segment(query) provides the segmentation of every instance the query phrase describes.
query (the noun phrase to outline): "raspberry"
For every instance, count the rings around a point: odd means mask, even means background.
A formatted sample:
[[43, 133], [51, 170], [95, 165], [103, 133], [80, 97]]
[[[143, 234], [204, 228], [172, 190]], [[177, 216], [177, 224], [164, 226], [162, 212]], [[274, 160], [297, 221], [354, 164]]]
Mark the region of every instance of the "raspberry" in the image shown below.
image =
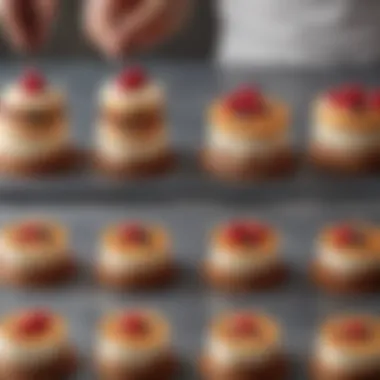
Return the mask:
[[345, 246], [358, 243], [361, 239], [361, 234], [351, 226], [347, 225], [341, 225], [334, 230], [333, 234], [335, 243], [340, 246]]
[[372, 91], [369, 96], [368, 101], [370, 107], [376, 110], [380, 110], [380, 89], [379, 89]]
[[142, 226], [138, 224], [127, 224], [122, 226], [121, 227], [120, 232], [123, 239], [128, 242], [133, 243], [142, 243], [146, 241], [147, 239], [147, 233], [146, 229]]
[[19, 321], [18, 327], [20, 332], [24, 335], [28, 336], [41, 334], [47, 330], [50, 325], [51, 317], [50, 313], [44, 310], [34, 310], [25, 313]]
[[226, 233], [227, 238], [231, 243], [236, 244], [257, 244], [263, 241], [266, 235], [267, 231], [266, 227], [256, 222], [234, 222], [227, 228]]
[[344, 331], [343, 332], [345, 337], [352, 341], [361, 341], [367, 339], [370, 334], [370, 332], [367, 326], [362, 321], [358, 320], [354, 320], [347, 322], [344, 327]]
[[142, 68], [136, 66], [126, 69], [121, 73], [117, 79], [117, 83], [120, 88], [124, 90], [133, 90], [138, 89], [142, 87], [146, 84], [147, 80], [147, 76], [145, 72]]
[[340, 107], [350, 109], [360, 109], [364, 107], [366, 103], [366, 94], [362, 86], [358, 85], [346, 85], [334, 90], [330, 94], [330, 98], [334, 103]]
[[25, 242], [30, 242], [37, 241], [41, 239], [45, 239], [48, 235], [48, 233], [47, 229], [43, 225], [35, 223], [28, 223], [22, 226], [21, 226], [18, 232], [17, 237], [20, 241]]
[[258, 330], [258, 326], [255, 320], [249, 315], [241, 314], [235, 316], [232, 322], [232, 332], [234, 335], [241, 336], [245, 336], [250, 335], [257, 334]]
[[228, 97], [227, 102], [228, 107], [234, 111], [239, 114], [246, 115], [257, 114], [262, 112], [264, 107], [264, 102], [261, 94], [258, 90], [251, 88], [241, 88], [233, 93]]
[[46, 86], [46, 81], [44, 77], [40, 72], [35, 69], [28, 69], [23, 75], [20, 80], [20, 84], [23, 89], [29, 93], [38, 93], [44, 90]]
[[145, 333], [147, 330], [147, 322], [145, 318], [140, 314], [136, 312], [132, 313], [128, 313], [122, 317], [120, 322], [123, 332], [129, 335], [139, 335]]

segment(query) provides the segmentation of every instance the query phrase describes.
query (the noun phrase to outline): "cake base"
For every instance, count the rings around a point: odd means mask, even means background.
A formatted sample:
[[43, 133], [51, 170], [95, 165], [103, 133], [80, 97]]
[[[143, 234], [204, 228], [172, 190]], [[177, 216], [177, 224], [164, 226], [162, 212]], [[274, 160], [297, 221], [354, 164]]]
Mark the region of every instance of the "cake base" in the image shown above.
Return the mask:
[[280, 151], [268, 158], [264, 159], [250, 159], [243, 162], [240, 160], [236, 160], [224, 152], [205, 150], [201, 153], [201, 163], [204, 169], [214, 176], [223, 180], [236, 181], [248, 181], [254, 179], [262, 179], [279, 178], [293, 174], [296, 168], [296, 158], [294, 154], [290, 149]]
[[177, 155], [173, 152], [167, 152], [161, 156], [148, 161], [134, 162], [132, 163], [116, 164], [100, 156], [95, 154], [94, 160], [94, 164], [97, 171], [105, 175], [114, 179], [120, 179], [131, 178], [135, 179], [162, 175], [174, 169], [177, 162]]
[[5, 285], [22, 288], [25, 287], [33, 287], [37, 288], [44, 287], [51, 287], [63, 284], [70, 280], [75, 274], [77, 270], [76, 264], [72, 261], [68, 261], [67, 263], [62, 263], [58, 266], [47, 269], [37, 270], [29, 273], [25, 273], [16, 272], [0, 264], [1, 267], [0, 272], [0, 282]]
[[346, 371], [341, 371], [334, 369], [327, 368], [317, 361], [312, 361], [310, 368], [310, 378], [313, 380], [376, 380], [380, 379], [380, 369], [371, 369], [367, 371], [362, 371], [355, 373], [349, 373]]
[[0, 174], [3, 174], [11, 176], [21, 176], [32, 177], [44, 175], [51, 175], [65, 173], [78, 167], [82, 158], [82, 153], [78, 150], [72, 147], [67, 149], [46, 157], [42, 158], [37, 161], [25, 160], [18, 160], [8, 157], [0, 157]]
[[170, 356], [162, 359], [156, 363], [152, 364], [143, 368], [129, 368], [117, 366], [113, 364], [97, 361], [96, 364], [97, 372], [99, 380], [168, 380], [173, 379], [180, 365], [174, 356]]
[[177, 276], [178, 269], [173, 265], [166, 265], [168, 266], [144, 273], [141, 272], [137, 273], [127, 273], [123, 275], [110, 273], [100, 266], [96, 270], [96, 274], [98, 281], [102, 286], [110, 289], [123, 291], [124, 290], [149, 290], [167, 287], [172, 284]]
[[380, 290], [380, 272], [367, 272], [355, 277], [351, 276], [342, 276], [323, 267], [317, 261], [312, 264], [310, 271], [313, 281], [320, 289], [328, 293], [335, 294], [350, 294], [371, 293]]
[[378, 152], [374, 153], [370, 152], [365, 154], [358, 155], [358, 154], [343, 153], [319, 146], [311, 146], [309, 154], [309, 160], [316, 169], [329, 173], [354, 174], [364, 174], [380, 170], [380, 156]]
[[215, 363], [207, 357], [201, 358], [200, 368], [203, 380], [284, 380], [288, 378], [289, 374], [289, 364], [285, 356], [278, 356], [271, 359], [269, 359], [267, 363], [263, 363], [256, 367], [248, 367], [226, 368]]
[[77, 369], [78, 365], [78, 359], [73, 350], [55, 359], [49, 363], [35, 367], [30, 366], [22, 368], [13, 364], [10, 364], [0, 360], [0, 379], [3, 380], [53, 380], [62, 380], [67, 379], [73, 375]]
[[284, 264], [276, 266], [262, 274], [255, 274], [251, 276], [238, 276], [224, 273], [207, 262], [204, 266], [204, 277], [209, 286], [214, 289], [229, 292], [242, 292], [259, 291], [270, 290], [280, 286], [288, 279], [288, 269]]

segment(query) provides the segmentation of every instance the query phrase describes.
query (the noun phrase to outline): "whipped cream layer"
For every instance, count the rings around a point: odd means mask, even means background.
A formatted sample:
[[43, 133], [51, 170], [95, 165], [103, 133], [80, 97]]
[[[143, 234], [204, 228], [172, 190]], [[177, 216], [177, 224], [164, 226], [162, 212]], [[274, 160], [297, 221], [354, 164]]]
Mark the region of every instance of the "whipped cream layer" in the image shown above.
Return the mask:
[[138, 140], [131, 138], [123, 138], [114, 134], [108, 126], [100, 126], [97, 133], [96, 142], [97, 150], [101, 156], [113, 162], [118, 162], [122, 163], [126, 162], [147, 161], [159, 157], [167, 152], [169, 144], [166, 133], [163, 132], [155, 136], [154, 139], [146, 140]]
[[313, 143], [328, 148], [356, 153], [360, 153], [364, 151], [376, 149], [380, 146], [380, 131], [375, 131], [371, 133], [365, 132], [361, 133], [358, 131], [354, 132], [343, 128], [334, 128], [333, 126], [325, 125], [317, 125], [313, 127], [312, 138]]
[[135, 368], [146, 367], [167, 356], [170, 350], [169, 341], [164, 341], [152, 346], [141, 347], [139, 348], [130, 346], [103, 336], [98, 339], [96, 350], [96, 356], [100, 361], [114, 364], [122, 367]]
[[8, 126], [3, 122], [0, 128], [1, 137], [0, 142], [0, 156], [8, 157], [16, 159], [29, 160], [27, 159], [33, 160], [46, 157], [52, 155], [65, 149], [70, 145], [70, 137], [67, 131], [69, 129], [65, 126], [60, 127], [61, 132], [50, 136], [41, 136], [29, 138], [14, 130], [13, 126]]
[[151, 272], [171, 264], [171, 257], [165, 253], [157, 253], [153, 252], [150, 254], [125, 254], [111, 250], [103, 250], [100, 255], [99, 262], [100, 267], [112, 273], [121, 275], [126, 274]]
[[13, 84], [6, 87], [0, 97], [0, 99], [3, 105], [14, 110], [20, 109], [21, 110], [31, 110], [29, 109], [37, 110], [52, 109], [63, 105], [65, 101], [65, 97], [60, 89], [52, 87], [47, 88], [43, 91], [30, 93], [26, 91], [18, 84]]
[[280, 135], [275, 139], [268, 140], [248, 139], [240, 137], [224, 132], [219, 128], [211, 126], [206, 137], [206, 149], [224, 152], [234, 158], [239, 159], [262, 158], [266, 158], [271, 156], [281, 150], [290, 147], [291, 143], [289, 134]]
[[34, 367], [38, 367], [39, 365], [53, 361], [67, 350], [68, 345], [65, 340], [55, 341], [42, 341], [37, 344], [22, 344], [15, 342], [4, 336], [0, 333], [0, 357], [3, 362], [21, 366]]
[[360, 372], [375, 368], [380, 368], [379, 364], [380, 362], [380, 353], [379, 348], [374, 348], [373, 352], [362, 352], [359, 350], [355, 351], [351, 351], [342, 347], [338, 347], [322, 339], [319, 339], [316, 345], [316, 359], [322, 364], [330, 368], [350, 373], [355, 372]]
[[210, 253], [207, 259], [208, 264], [228, 274], [239, 276], [252, 275], [266, 273], [278, 265], [279, 261], [278, 255], [273, 252], [270, 253], [266, 252], [261, 252], [257, 249], [252, 248], [251, 252], [240, 252], [228, 251], [225, 247], [224, 249], [218, 248], [214, 248]]
[[7, 268], [26, 272], [34, 270], [48, 269], [67, 262], [69, 258], [67, 254], [67, 250], [61, 248], [47, 247], [44, 248], [40, 247], [34, 250], [29, 247], [28, 250], [23, 251], [14, 247], [2, 238], [0, 238], [0, 260], [4, 268]]
[[206, 344], [206, 354], [213, 362], [220, 366], [225, 367], [256, 366], [265, 363], [277, 355], [281, 351], [280, 342], [275, 342], [268, 346], [268, 345], [252, 348], [253, 347], [236, 346], [232, 345], [228, 342], [214, 336], [209, 338]]
[[101, 88], [99, 98], [100, 106], [109, 108], [114, 110], [127, 111], [133, 111], [143, 109], [159, 108], [163, 106], [165, 101], [165, 95], [162, 87], [158, 84], [151, 82], [137, 89], [126, 90], [119, 87], [114, 80], [109, 81]]
[[337, 248], [320, 246], [318, 250], [318, 262], [324, 267], [332, 271], [346, 275], [361, 275], [372, 272], [380, 269], [380, 258], [373, 255], [372, 257], [365, 253], [361, 255], [360, 252], [354, 254], [346, 252]]

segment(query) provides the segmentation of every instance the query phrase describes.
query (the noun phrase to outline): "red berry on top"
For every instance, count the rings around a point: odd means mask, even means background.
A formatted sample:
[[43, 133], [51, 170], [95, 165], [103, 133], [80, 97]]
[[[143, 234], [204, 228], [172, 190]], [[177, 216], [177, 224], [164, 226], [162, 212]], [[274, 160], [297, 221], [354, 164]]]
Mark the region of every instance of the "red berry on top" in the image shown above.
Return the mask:
[[238, 314], [240, 315], [237, 315], [233, 318], [231, 328], [232, 326], [232, 333], [236, 336], [243, 337], [252, 335], [257, 334], [259, 329], [258, 326], [257, 321], [250, 315], [242, 314]]
[[380, 89], [378, 89], [373, 91], [369, 94], [368, 101], [369, 105], [372, 109], [379, 110], [380, 110]]
[[333, 103], [340, 107], [354, 110], [363, 108], [366, 104], [367, 97], [365, 91], [363, 87], [359, 85], [345, 85], [330, 92], [330, 98]]
[[17, 233], [17, 237], [19, 241], [24, 242], [31, 242], [38, 241], [44, 239], [48, 236], [48, 232], [45, 226], [42, 225], [38, 223], [34, 223], [30, 222], [25, 224], [21, 226], [20, 227]]
[[234, 222], [229, 225], [226, 230], [226, 236], [229, 242], [233, 244], [257, 244], [263, 241], [266, 235], [267, 231], [266, 227], [256, 222], [247, 222], [245, 221], [241, 222], [237, 221], [239, 222]]
[[247, 115], [257, 114], [262, 112], [264, 108], [264, 101], [261, 93], [257, 89], [251, 88], [241, 88], [232, 93], [227, 99], [227, 106], [232, 110], [238, 114], [244, 115], [249, 114]]
[[346, 225], [342, 225], [337, 227], [336, 227], [333, 232], [333, 238], [335, 243], [340, 246], [348, 246], [353, 244], [357, 244], [361, 240], [362, 236], [360, 232], [356, 230], [353, 226]]
[[41, 92], [45, 89], [46, 85], [46, 81], [44, 77], [38, 70], [34, 69], [30, 69], [26, 71], [25, 71], [20, 80], [20, 84], [23, 89], [27, 92], [30, 93], [37, 93]]
[[42, 334], [47, 331], [50, 326], [52, 320], [51, 315], [48, 311], [42, 310], [35, 310], [27, 312], [22, 316], [18, 322], [18, 331], [23, 335], [29, 336], [33, 336]]
[[145, 71], [140, 67], [136, 66], [132, 67], [126, 69], [118, 76], [117, 81], [118, 86], [123, 90], [133, 90], [138, 89], [142, 87], [146, 84], [147, 80], [147, 75]]
[[130, 223], [128, 224], [122, 225], [120, 229], [120, 234], [123, 240], [124, 240], [130, 243], [142, 243], [146, 241], [147, 237], [147, 232], [145, 227], [139, 224], [136, 224]]
[[345, 338], [350, 340], [351, 341], [359, 341], [366, 340], [370, 335], [370, 331], [368, 327], [363, 321], [359, 320], [351, 320], [344, 325], [343, 329], [343, 333]]
[[146, 333], [148, 326], [146, 319], [143, 315], [137, 312], [130, 312], [121, 317], [120, 324], [120, 325], [123, 332], [128, 335], [140, 335]]

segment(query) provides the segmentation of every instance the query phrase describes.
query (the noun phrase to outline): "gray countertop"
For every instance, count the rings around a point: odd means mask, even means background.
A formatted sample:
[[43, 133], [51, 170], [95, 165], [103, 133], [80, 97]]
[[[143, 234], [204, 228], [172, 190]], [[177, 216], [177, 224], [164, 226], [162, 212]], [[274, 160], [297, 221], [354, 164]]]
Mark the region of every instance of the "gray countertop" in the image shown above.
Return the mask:
[[[148, 62], [147, 65], [153, 74], [167, 86], [169, 113], [169, 127], [174, 146], [180, 153], [180, 164], [176, 172], [164, 177], [150, 180], [114, 182], [101, 178], [90, 172], [79, 172], [54, 178], [38, 180], [10, 180], [3, 177], [0, 181], [0, 198], [7, 201], [123, 201], [204, 200], [230, 202], [278, 201], [293, 199], [355, 199], [371, 197], [376, 198], [380, 191], [380, 181], [375, 177], [356, 178], [352, 179], [327, 177], [313, 173], [308, 167], [302, 167], [293, 178], [277, 181], [236, 185], [219, 182], [202, 173], [197, 164], [197, 152], [202, 146], [204, 123], [204, 110], [214, 97], [240, 83], [259, 83], [265, 91], [288, 101], [294, 110], [294, 137], [296, 149], [303, 150], [307, 141], [309, 105], [316, 94], [334, 84], [344, 82], [360, 82], [373, 86], [379, 85], [378, 70], [374, 69], [304, 72], [288, 71], [281, 72], [250, 69], [240, 70], [219, 70], [202, 63], [178, 63]], [[92, 145], [96, 116], [96, 92], [101, 81], [119, 68], [120, 64], [109, 65], [87, 61], [66, 63], [45, 61], [40, 63], [52, 80], [61, 84], [67, 89], [69, 96], [73, 136], [80, 147], [89, 149]], [[1, 63], [0, 68], [0, 85], [9, 82], [21, 70], [22, 64]]]

